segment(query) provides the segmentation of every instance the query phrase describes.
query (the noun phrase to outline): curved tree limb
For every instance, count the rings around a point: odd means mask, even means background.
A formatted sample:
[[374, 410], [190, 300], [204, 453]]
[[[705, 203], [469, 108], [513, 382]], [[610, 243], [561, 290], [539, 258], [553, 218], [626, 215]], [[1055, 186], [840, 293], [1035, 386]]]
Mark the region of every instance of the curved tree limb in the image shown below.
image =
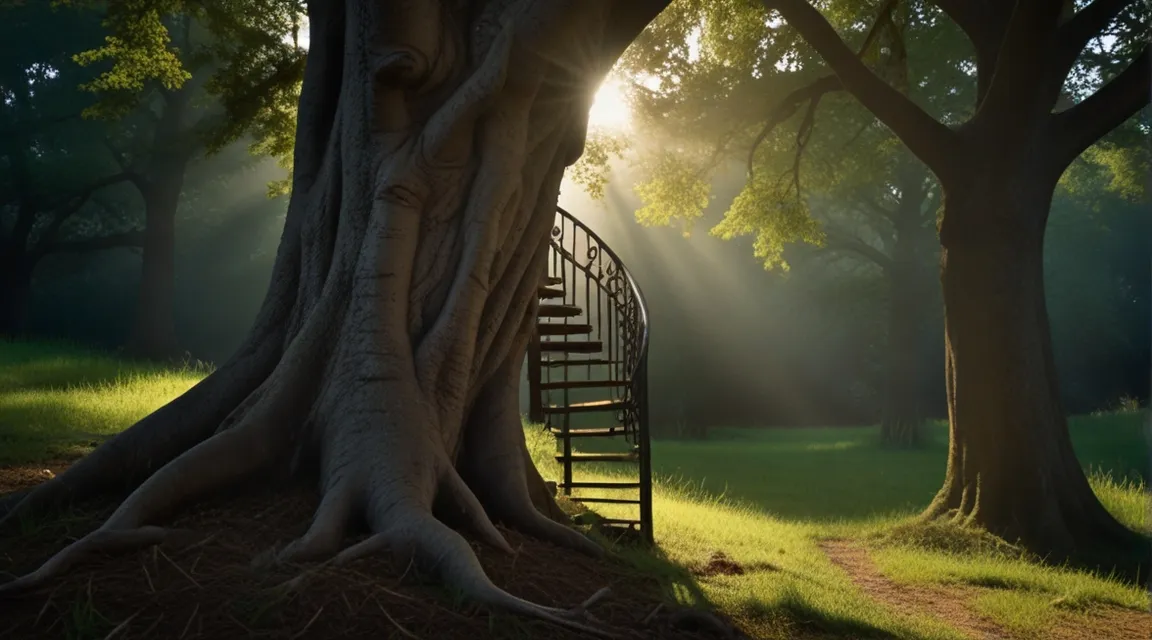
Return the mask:
[[749, 179], [754, 176], [754, 161], [757, 150], [771, 132], [780, 124], [794, 115], [801, 105], [805, 103], [815, 104], [821, 97], [827, 93], [844, 89], [841, 81], [834, 74], [819, 79], [810, 84], [793, 91], [782, 99], [770, 114], [769, 118], [755, 138], [749, 150], [746, 162]]
[[820, 55], [831, 68], [847, 90], [898, 136], [913, 153], [923, 161], [943, 180], [950, 180], [955, 171], [955, 159], [959, 154], [961, 142], [957, 134], [931, 116], [912, 101], [872, 72], [847, 45], [823, 15], [805, 0], [762, 0], [766, 9], [778, 11]]
[[[793, 115], [802, 103], [810, 101], [813, 105], [808, 112], [813, 113], [815, 103], [827, 93], [844, 89], [843, 85], [834, 73], [818, 79], [810, 84], [795, 90], [780, 101], [770, 114], [768, 120], [754, 140], [748, 153], [747, 168], [749, 179], [754, 175], [754, 159], [757, 149], [774, 129]], [[856, 55], [860, 58], [869, 50], [879, 33], [881, 25], [890, 23], [892, 13], [898, 0], [886, 0], [880, 11], [879, 15], [870, 28]]]
[[1054, 62], [1055, 71], [1063, 78], [1068, 73], [1083, 49], [1096, 37], [1126, 8], [1133, 4], [1132, 0], [1094, 0], [1091, 4], [1076, 12], [1069, 21], [1061, 25], [1057, 35], [1058, 39]]
[[865, 242], [857, 236], [832, 230], [826, 230], [827, 239], [825, 246], [828, 250], [851, 252], [873, 263], [886, 272], [892, 267], [892, 260], [886, 254]]
[[[1056, 31], [1066, 3], [1049, 0], [1018, 0], [1008, 21], [988, 88], [970, 123], [972, 127], [995, 126], [997, 136], [1027, 135], [1028, 129], [1020, 125], [1050, 111], [1051, 103], [1045, 99], [1050, 92], [1037, 90], [1047, 84], [1052, 76], [1052, 55], [1054, 48]], [[1057, 95], [1063, 81], [1054, 88]]]
[[144, 233], [141, 229], [127, 232], [69, 241], [54, 242], [46, 246], [41, 250], [42, 254], [70, 252], [79, 253], [123, 247], [143, 247]]
[[972, 43], [976, 53], [977, 93], [976, 107], [981, 104], [988, 90], [999, 53], [1000, 46], [1014, 3], [1003, 0], [935, 0], [935, 4], [962, 30]]
[[1062, 170], [1099, 139], [1147, 106], [1152, 98], [1152, 54], [1147, 44], [1125, 70], [1082, 102], [1066, 110], [1052, 115], [1049, 126], [1052, 133], [1054, 152], [1051, 156], [1054, 170]]

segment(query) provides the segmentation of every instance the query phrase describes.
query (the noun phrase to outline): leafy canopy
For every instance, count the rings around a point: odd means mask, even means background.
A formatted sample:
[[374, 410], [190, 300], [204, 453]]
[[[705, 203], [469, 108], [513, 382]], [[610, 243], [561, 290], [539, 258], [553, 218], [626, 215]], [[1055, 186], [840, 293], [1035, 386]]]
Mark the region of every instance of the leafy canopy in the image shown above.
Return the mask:
[[[108, 32], [103, 45], [77, 53], [72, 59], [81, 66], [104, 64], [101, 73], [80, 88], [96, 95], [100, 100], [84, 112], [87, 117], [122, 118], [139, 108], [150, 108], [157, 95], [202, 87], [208, 99], [218, 101], [218, 114], [198, 124], [196, 134], [211, 152], [250, 135], [252, 152], [277, 157], [283, 167], [290, 168], [295, 131], [296, 106], [300, 90], [306, 52], [298, 39], [305, 20], [304, 0], [96, 0], [59, 0], [59, 4], [87, 10], [104, 9], [103, 25]], [[287, 189], [288, 180], [274, 184], [275, 193]]]

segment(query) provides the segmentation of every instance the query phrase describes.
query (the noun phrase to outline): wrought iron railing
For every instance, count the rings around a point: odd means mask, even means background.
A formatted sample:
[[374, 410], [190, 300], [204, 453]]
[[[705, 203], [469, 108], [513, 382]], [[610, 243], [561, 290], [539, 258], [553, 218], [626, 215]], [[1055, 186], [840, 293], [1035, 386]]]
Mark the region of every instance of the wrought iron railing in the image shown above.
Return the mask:
[[[533, 390], [534, 403], [547, 402], [553, 406], [571, 406], [573, 394], [593, 389], [610, 397], [597, 399], [612, 411], [622, 436], [635, 452], [639, 468], [639, 523], [642, 534], [650, 541], [652, 532], [650, 448], [648, 398], [648, 361], [649, 331], [648, 310], [642, 292], [621, 259], [595, 232], [562, 208], [558, 208], [557, 218], [551, 235], [547, 269], [549, 280], [559, 284], [554, 295], [562, 291], [562, 298], [545, 299], [543, 303], [582, 309], [583, 314], [556, 318], [555, 324], [580, 326], [577, 331], [558, 333], [542, 344], [571, 343], [575, 351], [545, 357], [537, 351], [532, 355], [541, 365], [536, 370], [537, 379], [544, 383]], [[563, 447], [565, 488], [572, 486], [572, 412], [545, 416], [546, 425], [554, 430]]]

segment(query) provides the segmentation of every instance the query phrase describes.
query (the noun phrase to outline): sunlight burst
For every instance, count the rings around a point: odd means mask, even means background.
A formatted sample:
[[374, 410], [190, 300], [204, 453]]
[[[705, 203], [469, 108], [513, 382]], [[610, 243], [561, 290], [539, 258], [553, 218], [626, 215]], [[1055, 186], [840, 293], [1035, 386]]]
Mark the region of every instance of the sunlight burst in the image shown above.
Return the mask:
[[610, 77], [604, 81], [596, 93], [593, 104], [589, 113], [589, 128], [613, 129], [617, 130], [627, 128], [631, 120], [631, 108], [626, 95], [623, 82], [616, 78]]

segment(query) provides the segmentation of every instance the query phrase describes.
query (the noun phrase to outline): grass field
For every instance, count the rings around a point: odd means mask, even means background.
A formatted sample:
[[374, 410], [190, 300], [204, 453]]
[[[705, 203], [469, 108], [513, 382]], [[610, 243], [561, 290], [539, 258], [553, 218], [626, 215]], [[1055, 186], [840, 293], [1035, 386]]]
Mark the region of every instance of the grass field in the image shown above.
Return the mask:
[[[1145, 589], [1101, 576], [1033, 563], [1014, 549], [977, 532], [945, 525], [912, 525], [909, 519], [930, 500], [941, 479], [947, 446], [944, 426], [934, 425], [926, 448], [902, 453], [879, 449], [875, 429], [744, 430], [716, 428], [706, 442], [658, 441], [653, 446], [654, 467], [660, 478], [654, 494], [658, 553], [621, 550], [640, 568], [662, 575], [673, 597], [685, 603], [710, 603], [756, 637], [791, 637], [797, 627], [828, 637], [971, 638], [973, 618], [1017, 638], [1108, 637], [1108, 626], [1143, 630], [1150, 597]], [[69, 345], [0, 343], [0, 467], [77, 456], [192, 385], [205, 374], [203, 368], [168, 369], [126, 362]], [[1149, 460], [1140, 411], [1074, 419], [1071, 431], [1079, 457], [1092, 471], [1093, 486], [1108, 508], [1130, 527], [1150, 531], [1146, 482]], [[543, 473], [555, 477], [554, 443], [537, 429], [525, 431]], [[965, 611], [940, 608], [951, 596], [968, 602]], [[876, 574], [862, 584], [852, 566]], [[917, 603], [917, 593], [936, 594], [932, 604]], [[1059, 635], [1064, 628], [1082, 629], [1089, 636]]]

